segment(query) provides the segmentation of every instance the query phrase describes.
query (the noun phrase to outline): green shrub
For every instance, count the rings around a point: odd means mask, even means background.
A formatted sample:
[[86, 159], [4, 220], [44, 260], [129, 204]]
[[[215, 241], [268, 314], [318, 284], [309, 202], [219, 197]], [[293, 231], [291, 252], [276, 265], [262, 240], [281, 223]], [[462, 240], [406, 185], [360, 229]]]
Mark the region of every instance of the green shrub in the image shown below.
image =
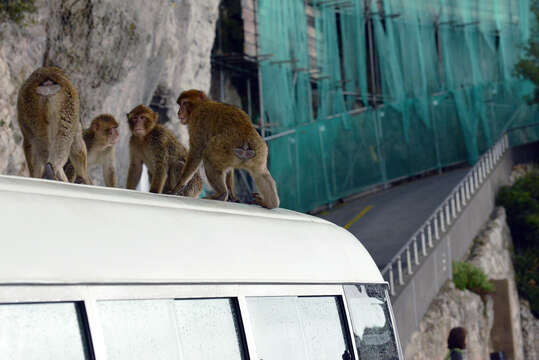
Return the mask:
[[35, 0], [0, 0], [0, 22], [8, 19], [17, 23], [21, 24], [25, 17], [26, 13], [30, 13], [36, 10], [35, 3], [34, 5]]
[[535, 316], [539, 316], [539, 290], [537, 286], [539, 278], [539, 171], [535, 170], [522, 177], [511, 187], [506, 187], [502, 188], [497, 197], [497, 204], [505, 207], [507, 214], [507, 221], [509, 225], [515, 247], [514, 260], [516, 282], [519, 293], [530, 301], [531, 309]]
[[488, 279], [485, 273], [478, 268], [467, 262], [463, 262], [453, 261], [453, 281], [456, 287], [461, 290], [468, 289], [477, 293], [488, 293], [494, 291], [494, 286]]
[[539, 317], [539, 289], [538, 285], [539, 281], [539, 250], [535, 249], [528, 249], [514, 256], [514, 262], [517, 285], [519, 292], [530, 301], [531, 309], [535, 316]]
[[537, 247], [539, 244], [539, 171], [535, 170], [522, 177], [511, 187], [503, 187], [500, 191], [497, 197], [496, 203], [506, 209], [507, 215], [507, 220], [512, 234], [515, 247], [518, 251]]

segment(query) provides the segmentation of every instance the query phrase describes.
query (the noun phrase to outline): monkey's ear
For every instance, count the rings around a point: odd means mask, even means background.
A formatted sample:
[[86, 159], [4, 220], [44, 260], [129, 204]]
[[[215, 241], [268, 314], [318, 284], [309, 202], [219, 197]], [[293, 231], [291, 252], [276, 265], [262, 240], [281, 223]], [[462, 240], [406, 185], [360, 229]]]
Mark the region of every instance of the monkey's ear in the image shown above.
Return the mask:
[[126, 117], [129, 121], [129, 113], [126, 113]]

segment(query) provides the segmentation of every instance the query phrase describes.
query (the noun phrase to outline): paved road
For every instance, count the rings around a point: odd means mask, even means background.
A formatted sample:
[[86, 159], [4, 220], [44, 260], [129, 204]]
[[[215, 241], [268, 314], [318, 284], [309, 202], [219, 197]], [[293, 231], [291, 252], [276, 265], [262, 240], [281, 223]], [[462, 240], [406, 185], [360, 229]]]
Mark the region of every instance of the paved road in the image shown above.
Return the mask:
[[456, 170], [396, 186], [385, 191], [377, 193], [339, 205], [328, 211], [318, 214], [318, 216], [345, 227], [358, 237], [373, 257], [377, 265], [381, 268], [387, 264], [396, 253], [441, 203], [464, 176], [470, 168], [462, 168]]

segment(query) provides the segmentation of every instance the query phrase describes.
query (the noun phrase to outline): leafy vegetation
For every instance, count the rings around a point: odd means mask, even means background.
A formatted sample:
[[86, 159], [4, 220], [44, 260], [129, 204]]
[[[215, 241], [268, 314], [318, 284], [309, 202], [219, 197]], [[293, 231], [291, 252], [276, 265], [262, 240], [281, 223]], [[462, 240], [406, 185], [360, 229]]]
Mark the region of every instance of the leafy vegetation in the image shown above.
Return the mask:
[[467, 262], [453, 261], [453, 281], [456, 287], [461, 290], [468, 289], [480, 294], [494, 292], [494, 286], [488, 279], [485, 273], [478, 268]]
[[[529, 42], [525, 48], [525, 56], [517, 64], [515, 68], [516, 73], [521, 76], [532, 81], [535, 85], [534, 97], [528, 99], [529, 104], [539, 104], [539, 27], [536, 26], [532, 31]], [[531, 7], [531, 10], [535, 16], [537, 23], [539, 23], [539, 0], [534, 0]]]
[[26, 14], [36, 11], [35, 0], [0, 0], [0, 22], [3, 21], [10, 20], [16, 22], [17, 24], [21, 24], [25, 18]]
[[537, 285], [539, 281], [539, 170], [534, 170], [521, 178], [511, 187], [503, 187], [500, 191], [497, 198], [497, 205], [505, 206], [507, 214], [507, 219], [511, 232], [515, 246], [514, 261], [517, 286], [520, 293], [530, 301], [531, 309], [535, 316], [539, 316], [539, 289]]

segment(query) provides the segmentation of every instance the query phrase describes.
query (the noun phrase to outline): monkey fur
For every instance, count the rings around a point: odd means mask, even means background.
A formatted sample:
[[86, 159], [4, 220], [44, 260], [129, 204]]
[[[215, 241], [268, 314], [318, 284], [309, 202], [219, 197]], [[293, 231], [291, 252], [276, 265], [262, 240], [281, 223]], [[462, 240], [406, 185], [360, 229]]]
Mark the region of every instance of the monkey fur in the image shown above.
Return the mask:
[[42, 177], [55, 180], [68, 181], [64, 172], [63, 167], [69, 159], [73, 165], [75, 173], [87, 184], [91, 184], [87, 170], [87, 151], [82, 136], [82, 128], [79, 117], [79, 97], [77, 91], [64, 71], [57, 67], [41, 67], [33, 72], [20, 88], [17, 101], [17, 119], [22, 132], [24, 153], [31, 177]]
[[[109, 187], [117, 187], [116, 172], [115, 145], [119, 137], [118, 130], [118, 123], [112, 115], [108, 114], [101, 114], [93, 119], [89, 128], [83, 131], [83, 137], [87, 150], [87, 161], [89, 170], [95, 166], [101, 165], [104, 179], [105, 185]], [[63, 167], [67, 177], [70, 182], [75, 181], [75, 174], [73, 166], [70, 161]]]
[[230, 198], [228, 181], [235, 168], [247, 170], [255, 180], [259, 193], [253, 194], [254, 203], [270, 209], [279, 207], [279, 199], [275, 182], [267, 168], [267, 161], [268, 149], [266, 144], [254, 128], [248, 115], [240, 109], [234, 106], [209, 100], [204, 92], [192, 89], [181, 93], [177, 100], [179, 106], [178, 117], [181, 123], [188, 126], [190, 149], [179, 181], [172, 191], [176, 192], [182, 189], [196, 172], [202, 162], [208, 179], [216, 193], [212, 198], [226, 201]]
[[[185, 148], [176, 138], [172, 131], [157, 123], [158, 115], [149, 108], [143, 105], [139, 105], [127, 114], [129, 126], [132, 133], [129, 144], [130, 154], [130, 161], [126, 189], [135, 189], [140, 179], [143, 164], [147, 165], [150, 182], [150, 192], [157, 193], [172, 193], [172, 189], [179, 180], [181, 172], [186, 160], [187, 152]], [[179, 194], [183, 196], [198, 197], [202, 190], [202, 178], [196, 171]]]

